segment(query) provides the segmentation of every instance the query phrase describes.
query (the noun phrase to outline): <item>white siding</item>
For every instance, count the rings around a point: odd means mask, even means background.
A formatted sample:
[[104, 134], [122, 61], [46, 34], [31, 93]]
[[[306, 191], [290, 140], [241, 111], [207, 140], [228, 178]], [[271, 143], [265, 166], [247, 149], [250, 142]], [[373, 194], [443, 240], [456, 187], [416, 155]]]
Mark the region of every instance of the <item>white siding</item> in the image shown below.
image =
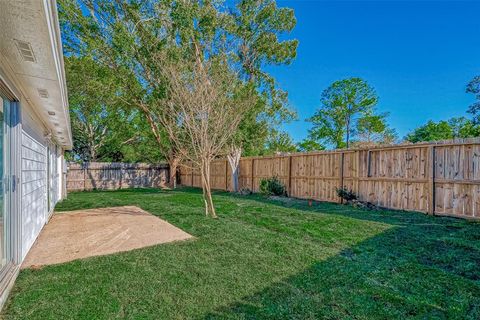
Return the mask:
[[46, 146], [40, 141], [34, 138], [24, 131], [22, 133], [22, 227], [22, 258], [24, 258], [34, 242], [45, 223], [47, 218], [47, 180], [46, 171], [47, 167]]
[[[56, 150], [58, 150], [52, 142], [48, 142], [44, 135], [47, 131], [42, 123], [34, 113], [28, 104], [22, 104], [22, 139], [21, 152], [22, 156], [21, 173], [21, 207], [22, 217], [21, 256], [23, 260], [38, 236], [43, 227], [47, 222], [50, 215], [55, 205], [60, 199], [58, 191], [59, 178], [58, 171]], [[50, 158], [50, 182], [48, 179], [48, 162]], [[49, 210], [48, 195], [51, 201]]]
[[63, 196], [63, 185], [64, 181], [63, 172], [63, 154], [60, 148], [58, 148], [56, 163], [57, 168], [58, 180], [57, 187], [58, 197], [58, 201], [62, 200]]
[[49, 197], [50, 202], [49, 213], [52, 213], [55, 205], [59, 200], [59, 194], [58, 189], [59, 179], [57, 159], [57, 149], [58, 149], [55, 145], [50, 143], [48, 146], [47, 150], [49, 165], [48, 163], [49, 173], [48, 179], [49, 183]]
[[61, 169], [59, 165], [61, 163], [60, 160], [60, 149], [58, 146], [55, 150], [55, 152], [53, 162], [54, 170], [55, 174], [53, 187], [53, 191], [55, 195], [54, 200], [54, 205], [61, 200], [60, 183], [61, 185]]

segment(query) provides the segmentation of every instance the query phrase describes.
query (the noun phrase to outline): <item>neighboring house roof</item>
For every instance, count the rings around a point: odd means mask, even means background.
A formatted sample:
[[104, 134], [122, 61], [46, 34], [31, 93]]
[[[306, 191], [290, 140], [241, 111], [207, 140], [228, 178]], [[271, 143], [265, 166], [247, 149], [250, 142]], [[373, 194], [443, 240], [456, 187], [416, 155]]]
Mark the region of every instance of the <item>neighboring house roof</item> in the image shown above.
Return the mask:
[[8, 67], [18, 81], [15, 85], [21, 92], [48, 129], [57, 143], [67, 149], [72, 149], [72, 139], [69, 114], [67, 91], [59, 25], [55, 0], [25, 0], [21, 1], [0, 1], [0, 67]]

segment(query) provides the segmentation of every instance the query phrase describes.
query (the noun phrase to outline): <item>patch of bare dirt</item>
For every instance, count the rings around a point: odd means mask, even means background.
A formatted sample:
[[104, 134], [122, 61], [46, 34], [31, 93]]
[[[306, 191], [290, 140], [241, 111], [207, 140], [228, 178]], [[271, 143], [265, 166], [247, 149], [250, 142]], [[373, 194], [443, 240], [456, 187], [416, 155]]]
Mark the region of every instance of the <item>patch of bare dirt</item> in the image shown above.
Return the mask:
[[54, 214], [52, 218], [42, 231], [23, 263], [22, 268], [33, 268], [37, 269], [44, 265], [61, 263], [93, 256], [98, 256], [136, 249], [169, 242], [193, 238], [189, 234], [165, 221], [135, 206], [105, 208], [74, 211]]

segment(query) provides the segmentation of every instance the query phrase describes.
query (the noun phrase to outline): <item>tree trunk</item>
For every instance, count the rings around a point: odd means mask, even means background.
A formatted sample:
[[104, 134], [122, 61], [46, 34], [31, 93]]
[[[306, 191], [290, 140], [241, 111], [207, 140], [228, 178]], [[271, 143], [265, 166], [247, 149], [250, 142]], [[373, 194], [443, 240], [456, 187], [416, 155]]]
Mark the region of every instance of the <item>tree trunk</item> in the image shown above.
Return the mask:
[[232, 173], [233, 185], [233, 190], [234, 192], [238, 192], [239, 190], [238, 173], [238, 165]]
[[230, 165], [232, 172], [233, 190], [234, 192], [238, 192], [239, 186], [238, 178], [239, 170], [239, 164], [241, 156], [241, 148], [237, 147], [233, 147], [231, 151], [227, 156], [228, 161]]
[[177, 170], [180, 160], [178, 157], [172, 156], [168, 158], [169, 166], [170, 169], [169, 172], [170, 173], [169, 180], [169, 184], [170, 188], [175, 189], [177, 185]]
[[212, 194], [211, 196], [211, 191], [210, 186], [207, 190], [207, 199], [209, 207], [210, 214], [212, 218], [217, 218], [217, 217], [214, 206], [213, 201]]
[[203, 195], [206, 208], [206, 215], [209, 215], [214, 218], [217, 218], [213, 202], [213, 199], [211, 194], [210, 175], [210, 161], [208, 160], [202, 160], [201, 171], [202, 183]]
[[202, 193], [205, 209], [205, 215], [208, 216], [209, 214], [207, 198], [206, 191], [206, 184], [203, 169], [199, 171], [201, 171]]
[[88, 161], [92, 162], [96, 162], [97, 158], [97, 154], [96, 153], [95, 148], [91, 147], [93, 148], [90, 148], [90, 160]]

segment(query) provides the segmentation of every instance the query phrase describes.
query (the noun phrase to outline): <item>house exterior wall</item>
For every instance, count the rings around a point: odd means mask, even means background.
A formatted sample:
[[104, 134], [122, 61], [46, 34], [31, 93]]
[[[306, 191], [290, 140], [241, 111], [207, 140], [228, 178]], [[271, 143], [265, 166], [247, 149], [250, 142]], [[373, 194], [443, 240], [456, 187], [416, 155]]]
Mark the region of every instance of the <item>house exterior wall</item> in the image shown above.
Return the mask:
[[25, 257], [46, 221], [47, 215], [46, 196], [47, 192], [46, 165], [46, 148], [40, 141], [36, 140], [23, 131], [22, 134], [22, 175], [21, 179], [22, 185], [21, 209], [22, 217], [22, 259]]
[[27, 131], [22, 129], [22, 143], [21, 150], [22, 154], [21, 177], [21, 202], [22, 224], [22, 261], [31, 247], [46, 221], [47, 205], [46, 197], [47, 191], [47, 169], [46, 162], [47, 158], [46, 151], [46, 147], [43, 141], [37, 137], [30, 135]]
[[7, 151], [3, 153], [4, 158], [2, 178], [4, 201], [4, 218], [0, 222], [4, 223], [6, 231], [1, 235], [7, 246], [5, 255], [7, 262], [0, 266], [0, 308], [2, 307], [21, 264], [51, 214], [56, 203], [62, 197], [64, 188], [59, 163], [63, 163], [63, 148], [68, 149], [72, 147], [72, 140], [59, 24], [55, 0], [25, 0], [23, 1], [0, 1], [0, 93], [5, 101], [6, 118], [3, 124]]
[[[39, 118], [33, 108], [21, 92], [14, 86], [18, 81], [13, 73], [8, 73], [3, 69], [0, 59], [0, 81], [6, 81], [14, 90], [18, 102], [20, 117], [17, 125], [18, 137], [13, 143], [12, 153], [18, 154], [13, 173], [18, 177], [17, 191], [18, 195], [16, 202], [18, 210], [8, 213], [15, 216], [15, 226], [13, 230], [15, 241], [14, 268], [9, 271], [10, 277], [0, 279], [0, 308], [4, 303], [13, 282], [18, 272], [18, 268], [28, 253], [51, 214], [55, 205], [62, 197], [62, 181], [59, 169], [63, 160], [63, 149], [53, 141], [49, 140], [48, 132], [53, 129], [47, 127]], [[51, 180], [48, 179], [48, 162], [51, 158]], [[50, 211], [48, 200], [49, 195], [51, 195]]]
[[56, 203], [61, 199], [61, 193], [58, 192], [60, 184], [58, 170], [58, 162], [63, 160], [58, 156], [60, 148], [44, 136], [47, 130], [36, 117], [28, 104], [22, 107], [22, 141], [21, 150], [22, 154], [21, 177], [21, 182], [22, 242], [22, 260], [23, 260], [43, 227], [52, 213]]

